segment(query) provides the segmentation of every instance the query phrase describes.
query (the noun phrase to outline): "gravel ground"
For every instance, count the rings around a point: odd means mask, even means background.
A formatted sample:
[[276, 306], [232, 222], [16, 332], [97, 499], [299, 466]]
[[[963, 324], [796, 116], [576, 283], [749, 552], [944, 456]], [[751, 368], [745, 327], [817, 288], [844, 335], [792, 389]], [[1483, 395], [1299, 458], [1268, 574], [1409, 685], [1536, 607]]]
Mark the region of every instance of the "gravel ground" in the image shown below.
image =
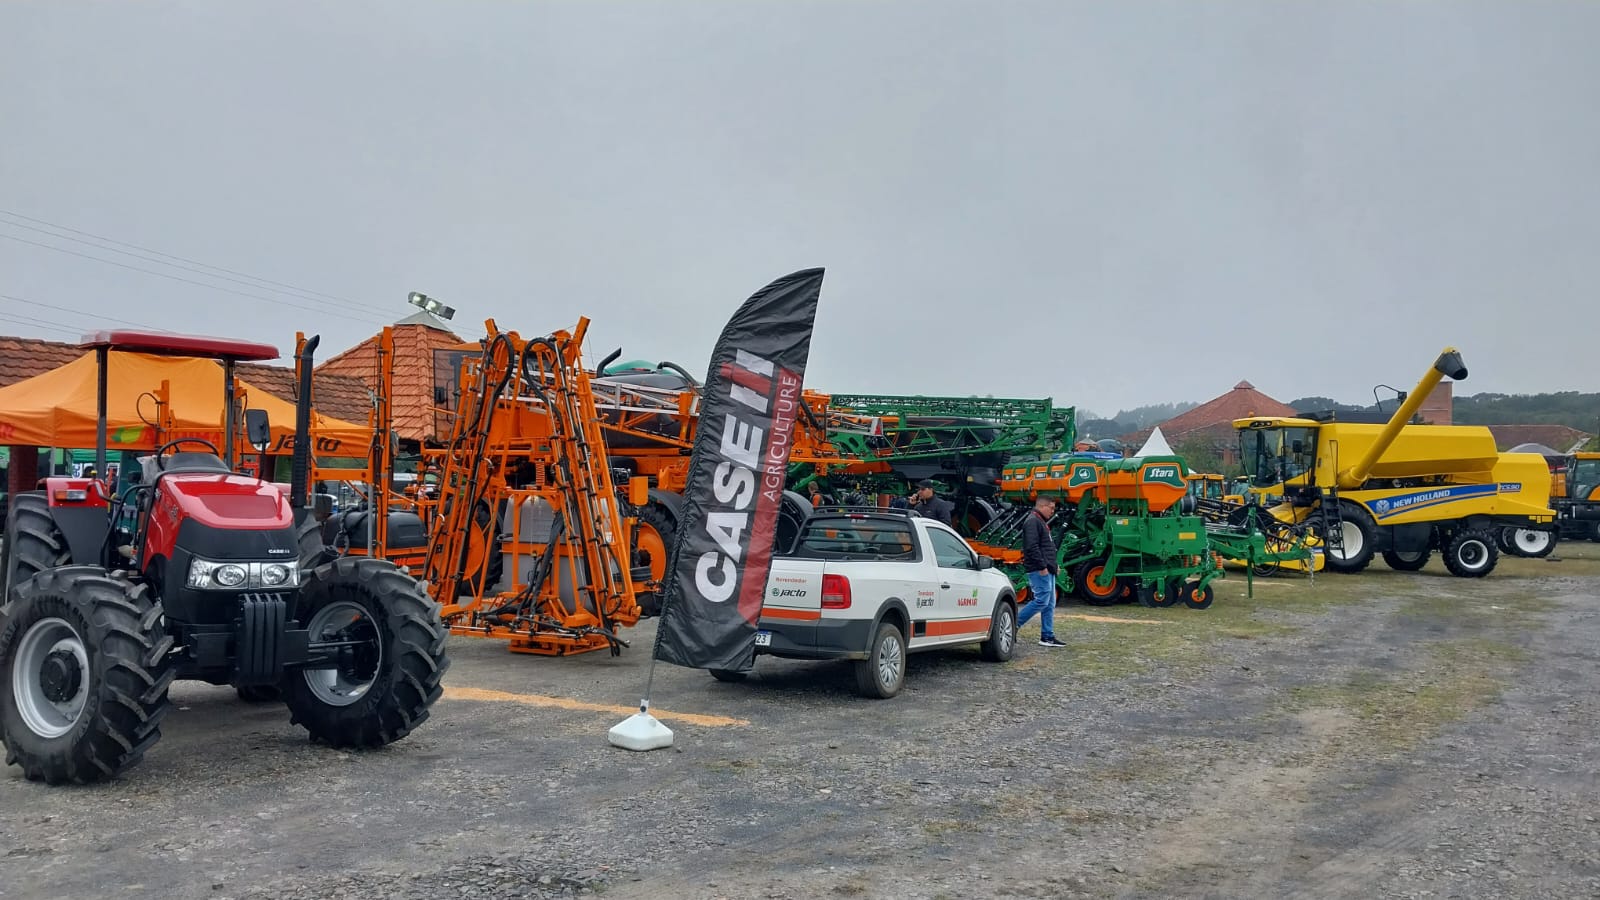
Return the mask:
[[[226, 690], [184, 684], [161, 741], [142, 765], [111, 785], [58, 790], [27, 783], [13, 767], [0, 777], [0, 897], [318, 898], [563, 897], [975, 897], [1592, 897], [1600, 895], [1600, 756], [1595, 735], [1600, 718], [1600, 544], [1563, 544], [1551, 560], [1507, 560], [1485, 581], [1449, 578], [1437, 562], [1416, 576], [1387, 571], [1259, 581], [1252, 601], [1234, 576], [1211, 610], [1060, 607], [1063, 651], [1025, 643], [1009, 665], [984, 664], [969, 650], [914, 657], [907, 691], [890, 702], [855, 698], [848, 665], [763, 660], [750, 682], [723, 686], [698, 671], [659, 667], [654, 704], [678, 737], [673, 749], [638, 755], [608, 747], [605, 731], [627, 714], [643, 682], [654, 623], [635, 629], [632, 650], [560, 660], [511, 656], [497, 642], [452, 638], [449, 694], [417, 733], [386, 750], [356, 755], [309, 745], [279, 707], [243, 705]], [[673, 712], [723, 718], [686, 722]]]

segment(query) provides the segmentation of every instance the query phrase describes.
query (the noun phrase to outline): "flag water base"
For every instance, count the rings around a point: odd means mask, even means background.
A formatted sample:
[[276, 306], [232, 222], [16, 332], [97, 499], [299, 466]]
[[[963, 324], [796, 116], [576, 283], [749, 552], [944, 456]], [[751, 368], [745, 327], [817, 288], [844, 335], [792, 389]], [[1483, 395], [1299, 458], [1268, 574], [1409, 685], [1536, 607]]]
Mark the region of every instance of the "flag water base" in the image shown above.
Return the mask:
[[609, 733], [609, 741], [614, 746], [633, 751], [646, 751], [670, 747], [673, 742], [673, 732], [648, 713], [647, 708], [642, 706], [640, 711], [612, 728]]

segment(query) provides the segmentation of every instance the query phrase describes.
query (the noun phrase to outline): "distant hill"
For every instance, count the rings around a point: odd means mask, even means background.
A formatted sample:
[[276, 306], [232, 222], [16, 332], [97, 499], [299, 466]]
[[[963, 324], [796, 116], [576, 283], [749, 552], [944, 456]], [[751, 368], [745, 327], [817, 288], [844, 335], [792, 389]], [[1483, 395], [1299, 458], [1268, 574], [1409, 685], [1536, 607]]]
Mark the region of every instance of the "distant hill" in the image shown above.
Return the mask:
[[1105, 418], [1091, 411], [1079, 409], [1077, 427], [1079, 438], [1094, 440], [1113, 438], [1154, 426], [1198, 406], [1198, 402], [1177, 402], [1175, 403], [1153, 404], [1120, 411], [1110, 418]]

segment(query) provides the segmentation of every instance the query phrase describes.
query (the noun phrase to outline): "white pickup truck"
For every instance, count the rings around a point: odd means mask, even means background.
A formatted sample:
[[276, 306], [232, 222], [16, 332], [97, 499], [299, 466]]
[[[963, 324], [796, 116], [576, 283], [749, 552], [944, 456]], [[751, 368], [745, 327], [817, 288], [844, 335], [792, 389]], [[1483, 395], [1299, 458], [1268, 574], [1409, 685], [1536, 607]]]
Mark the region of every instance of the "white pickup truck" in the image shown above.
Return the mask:
[[[756, 640], [757, 653], [790, 658], [855, 660], [858, 690], [867, 697], [890, 698], [904, 686], [907, 653], [977, 643], [985, 660], [1009, 660], [1016, 643], [1016, 599], [1009, 579], [993, 568], [992, 559], [976, 554], [952, 528], [906, 511], [869, 508], [831, 508], [814, 511], [790, 547], [775, 548]], [[741, 681], [745, 673], [711, 670], [722, 681]]]

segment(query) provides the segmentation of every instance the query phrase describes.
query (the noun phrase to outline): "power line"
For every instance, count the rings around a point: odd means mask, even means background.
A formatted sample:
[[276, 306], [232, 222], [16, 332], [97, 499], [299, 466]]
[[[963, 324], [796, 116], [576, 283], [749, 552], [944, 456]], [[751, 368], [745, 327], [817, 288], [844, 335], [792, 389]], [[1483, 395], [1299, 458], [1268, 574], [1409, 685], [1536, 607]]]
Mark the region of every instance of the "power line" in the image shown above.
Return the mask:
[[371, 317], [363, 318], [337, 311], [307, 306], [268, 296], [241, 291], [123, 263], [7, 234], [0, 234], [2, 238], [126, 269], [239, 296], [292, 307], [312, 312], [344, 318], [367, 325], [372, 323]]
[[[388, 314], [389, 311], [380, 306], [308, 289], [176, 255], [135, 244], [114, 239], [7, 210], [0, 208], [0, 215], [19, 219], [122, 247], [127, 247], [160, 257], [193, 265], [249, 280], [242, 281], [202, 271], [196, 273], [258, 288], [268, 285], [305, 295], [305, 299], [319, 298]], [[100, 245], [15, 222], [4, 222], [13, 226], [111, 251], [192, 272], [196, 270], [110, 247]]]
[[91, 313], [76, 309], [47, 303], [29, 298], [0, 293], [0, 299], [5, 299], [37, 307], [42, 307], [78, 315], [155, 331], [170, 331], [169, 329], [159, 328], [147, 324], [104, 315]]
[[23, 325], [69, 335], [76, 337], [81, 337], [81, 330], [76, 330], [64, 325], [30, 317], [16, 316], [6, 313], [0, 313], [0, 319]]

